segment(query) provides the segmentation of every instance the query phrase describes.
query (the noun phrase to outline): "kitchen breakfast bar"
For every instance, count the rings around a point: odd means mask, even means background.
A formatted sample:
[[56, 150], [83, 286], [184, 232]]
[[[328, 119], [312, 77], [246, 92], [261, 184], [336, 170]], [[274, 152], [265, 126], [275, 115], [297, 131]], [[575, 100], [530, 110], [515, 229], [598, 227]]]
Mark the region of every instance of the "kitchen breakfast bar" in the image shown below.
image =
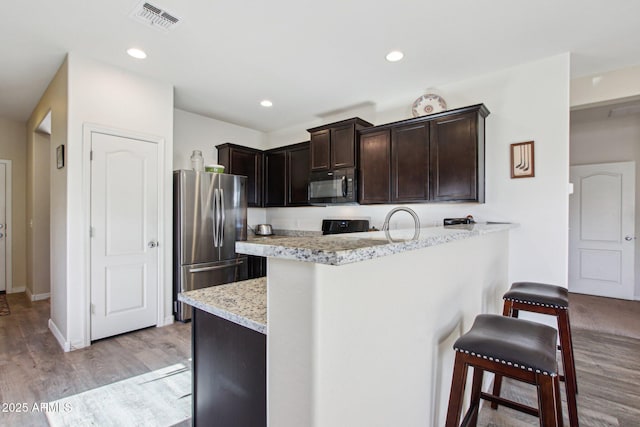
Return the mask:
[[[470, 327], [477, 313], [501, 313], [501, 297], [508, 287], [508, 243], [511, 224], [478, 224], [423, 228], [417, 237], [411, 229], [329, 236], [264, 238], [235, 243], [237, 253], [268, 257], [268, 278], [213, 287], [180, 295], [181, 300], [195, 307], [194, 328], [194, 421], [199, 425], [195, 410], [200, 399], [219, 399], [227, 407], [237, 405], [238, 413], [254, 410], [266, 417], [268, 426], [410, 426], [443, 425], [448, 401], [454, 355], [452, 343]], [[196, 394], [196, 384], [209, 380], [197, 377], [216, 373], [219, 380], [241, 376], [243, 380], [227, 387], [216, 385], [218, 391]], [[217, 354], [223, 364], [210, 371], [197, 371], [203, 355], [211, 351]], [[211, 330], [229, 335], [207, 346], [197, 341], [206, 340]], [[231, 425], [208, 417], [201, 425]], [[238, 365], [251, 372], [238, 374]]]

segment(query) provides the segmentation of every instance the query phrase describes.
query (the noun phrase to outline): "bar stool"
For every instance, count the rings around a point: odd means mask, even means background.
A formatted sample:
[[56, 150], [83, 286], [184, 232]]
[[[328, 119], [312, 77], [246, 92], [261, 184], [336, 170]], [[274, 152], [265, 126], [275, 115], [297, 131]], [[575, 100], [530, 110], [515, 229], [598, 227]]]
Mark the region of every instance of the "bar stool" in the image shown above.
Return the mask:
[[[503, 316], [518, 317], [519, 310], [556, 316], [557, 320], [560, 344], [558, 348], [561, 352], [563, 364], [564, 376], [560, 375], [560, 380], [565, 382], [570, 427], [579, 427], [576, 397], [578, 390], [569, 316], [569, 307], [568, 290], [562, 287], [548, 284], [532, 282], [515, 282], [503, 297], [504, 301]], [[499, 397], [502, 381], [502, 377], [495, 376], [493, 394]], [[497, 409], [498, 403], [492, 403], [492, 408]]]
[[[454, 345], [456, 352], [451, 390], [445, 427], [459, 427], [460, 418], [468, 368], [474, 367], [470, 406], [462, 422], [462, 426], [476, 426], [481, 398], [539, 417], [541, 427], [562, 427], [563, 423], [556, 353], [557, 332], [554, 328], [535, 322], [496, 315], [484, 314], [477, 316], [470, 330], [459, 338]], [[490, 372], [535, 385], [538, 392], [538, 409], [496, 396], [482, 392], [482, 382], [484, 371]]]

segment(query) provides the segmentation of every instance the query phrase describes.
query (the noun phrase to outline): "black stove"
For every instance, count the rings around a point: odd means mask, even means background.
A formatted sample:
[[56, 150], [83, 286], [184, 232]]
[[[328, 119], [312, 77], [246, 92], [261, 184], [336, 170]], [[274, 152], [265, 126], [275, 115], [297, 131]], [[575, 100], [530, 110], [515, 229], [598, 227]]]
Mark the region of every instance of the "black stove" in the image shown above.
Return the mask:
[[369, 230], [369, 220], [349, 219], [325, 219], [322, 223], [322, 231], [323, 235], [333, 234], [350, 233], [361, 232], [365, 232]]

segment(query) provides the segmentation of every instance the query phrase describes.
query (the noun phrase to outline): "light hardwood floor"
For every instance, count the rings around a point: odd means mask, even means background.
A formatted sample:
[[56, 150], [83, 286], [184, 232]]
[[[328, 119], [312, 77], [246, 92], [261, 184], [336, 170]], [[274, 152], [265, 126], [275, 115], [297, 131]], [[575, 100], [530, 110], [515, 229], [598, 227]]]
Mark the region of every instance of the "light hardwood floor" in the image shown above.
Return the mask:
[[[151, 328], [96, 342], [90, 348], [64, 353], [47, 328], [49, 313], [49, 301], [29, 302], [23, 294], [13, 294], [8, 296], [12, 315], [0, 317], [0, 402], [29, 403], [48, 402], [178, 363], [187, 363], [191, 353], [190, 324], [177, 323], [163, 328]], [[580, 392], [578, 399], [580, 423], [582, 427], [601, 426], [640, 427], [640, 340], [582, 328], [574, 326], [574, 342]], [[495, 412], [487, 405], [481, 412], [479, 427], [513, 427], [538, 425], [537, 418], [500, 408]], [[42, 413], [4, 413], [0, 414], [0, 426], [47, 426], [47, 421]], [[535, 392], [532, 388], [505, 380], [504, 393], [518, 400], [535, 404]], [[591, 308], [597, 310], [602, 304], [617, 303], [606, 299], [595, 299]], [[640, 323], [640, 309], [634, 312]]]
[[[179, 363], [190, 365], [188, 360], [191, 356], [190, 324], [177, 323], [161, 328], [150, 328], [96, 342], [88, 348], [66, 353], [61, 348], [47, 327], [50, 309], [49, 301], [30, 302], [23, 294], [9, 294], [8, 299], [12, 315], [0, 317], [0, 403], [27, 403], [30, 408], [34, 403], [49, 402], [98, 387]], [[45, 414], [38, 412], [18, 413], [14, 412], [0, 412], [0, 426], [48, 426]]]

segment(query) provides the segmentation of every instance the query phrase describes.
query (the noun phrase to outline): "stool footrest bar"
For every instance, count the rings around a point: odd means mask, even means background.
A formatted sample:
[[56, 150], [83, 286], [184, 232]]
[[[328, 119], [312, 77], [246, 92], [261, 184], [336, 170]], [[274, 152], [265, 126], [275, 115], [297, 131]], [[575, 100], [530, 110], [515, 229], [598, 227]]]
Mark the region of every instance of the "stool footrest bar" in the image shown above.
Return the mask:
[[534, 416], [539, 417], [539, 413], [538, 409], [525, 405], [509, 400], [490, 394], [483, 392], [481, 394], [481, 398], [488, 401], [493, 402], [506, 407]]

